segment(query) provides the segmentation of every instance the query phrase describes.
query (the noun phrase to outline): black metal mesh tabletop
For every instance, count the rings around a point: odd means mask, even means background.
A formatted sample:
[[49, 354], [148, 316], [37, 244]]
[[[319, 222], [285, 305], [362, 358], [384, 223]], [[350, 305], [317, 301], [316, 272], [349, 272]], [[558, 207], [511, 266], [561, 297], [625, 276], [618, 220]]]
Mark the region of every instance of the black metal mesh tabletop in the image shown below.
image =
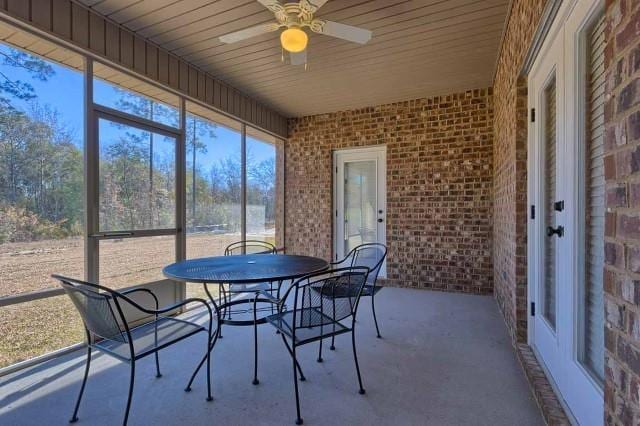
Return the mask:
[[186, 260], [166, 266], [163, 270], [163, 274], [167, 277], [178, 281], [202, 283], [251, 283], [294, 279], [310, 273], [322, 271], [328, 267], [328, 262], [322, 259], [308, 256], [265, 254], [255, 254], [251, 255], [221, 256]]

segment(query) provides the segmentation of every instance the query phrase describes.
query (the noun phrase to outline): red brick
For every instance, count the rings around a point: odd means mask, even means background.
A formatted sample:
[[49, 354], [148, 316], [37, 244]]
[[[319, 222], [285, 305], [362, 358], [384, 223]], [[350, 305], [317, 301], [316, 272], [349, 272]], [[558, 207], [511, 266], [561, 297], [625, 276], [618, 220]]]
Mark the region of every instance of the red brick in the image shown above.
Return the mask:
[[623, 299], [628, 302], [634, 304], [640, 303], [640, 281], [630, 279], [629, 277], [623, 277], [621, 284], [621, 294]]
[[629, 207], [640, 207], [640, 181], [635, 181], [637, 182], [630, 182], [629, 185]]
[[640, 216], [629, 214], [625, 214], [619, 213], [617, 217], [617, 236], [626, 240], [633, 239], [640, 239]]
[[606, 212], [605, 215], [605, 236], [608, 237], [614, 237], [615, 235], [616, 227], [615, 229], [616, 223], [616, 214], [613, 212]]
[[607, 269], [603, 271], [603, 285], [606, 292], [611, 295], [616, 297], [620, 296], [620, 292], [617, 284], [616, 275], [613, 271]]
[[640, 246], [632, 246], [627, 248], [628, 256], [627, 263], [628, 261], [627, 267], [631, 272], [640, 273]]
[[620, 92], [617, 101], [617, 107], [616, 112], [619, 113], [624, 112], [636, 105], [640, 102], [640, 79], [636, 78], [627, 84]]
[[605, 255], [605, 262], [609, 265], [615, 266], [619, 268], [624, 268], [625, 261], [624, 256], [624, 246], [621, 244], [613, 242], [606, 242], [604, 247]]
[[605, 179], [614, 179], [616, 176], [616, 160], [615, 155], [611, 154], [612, 155], [605, 156], [603, 162], [604, 160], [604, 169]]
[[622, 183], [611, 187], [607, 188], [606, 193], [606, 202], [607, 207], [626, 207], [627, 203], [627, 197], [626, 184]]
[[617, 50], [623, 50], [632, 43], [637, 43], [638, 37], [640, 37], [640, 12], [635, 11], [629, 18], [626, 24], [622, 28], [616, 35], [616, 46]]
[[[611, 299], [605, 299], [605, 318], [608, 324], [618, 330], [625, 331], [625, 317], [623, 305], [616, 303], [616, 301]], [[628, 346], [624, 340], [618, 338], [617, 342], [618, 346], [616, 352], [622, 361], [626, 362], [627, 357], [626, 356], [627, 352], [624, 352], [625, 357], [620, 356], [621, 350], [621, 345], [625, 351]]]
[[611, 328], [605, 327], [605, 348], [610, 352], [615, 352], [617, 345], [617, 334], [615, 330]]
[[615, 161], [616, 177], [621, 178], [625, 177], [640, 170], [640, 147], [636, 146], [631, 148], [620, 151], [615, 154]]

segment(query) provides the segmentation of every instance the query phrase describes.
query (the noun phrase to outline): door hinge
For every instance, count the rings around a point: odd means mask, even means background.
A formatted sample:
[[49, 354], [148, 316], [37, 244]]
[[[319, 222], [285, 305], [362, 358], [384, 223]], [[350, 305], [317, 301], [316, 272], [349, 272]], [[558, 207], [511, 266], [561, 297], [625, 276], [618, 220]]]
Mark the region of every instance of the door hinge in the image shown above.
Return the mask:
[[338, 216], [338, 210], [335, 211], [336, 219]]
[[535, 219], [535, 205], [531, 205], [530, 208], [530, 217], [531, 219]]
[[535, 108], [531, 108], [530, 113], [530, 119], [532, 123], [535, 122]]
[[531, 306], [530, 308], [532, 318], [534, 315], [535, 317], [535, 302], [531, 302]]
[[564, 210], [564, 200], [560, 201], [558, 201], [554, 203], [554, 210], [560, 212]]
[[338, 172], [338, 168], [336, 165], [335, 171], [336, 175]]

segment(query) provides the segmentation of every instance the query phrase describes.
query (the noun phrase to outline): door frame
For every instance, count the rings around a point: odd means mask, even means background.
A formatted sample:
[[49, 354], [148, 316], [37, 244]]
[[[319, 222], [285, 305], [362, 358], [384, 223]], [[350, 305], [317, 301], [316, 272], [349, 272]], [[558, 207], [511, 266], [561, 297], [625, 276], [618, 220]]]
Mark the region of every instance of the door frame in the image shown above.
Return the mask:
[[[565, 47], [565, 61], [568, 70], [573, 71], [567, 73], [565, 87], [575, 96], [567, 96], [565, 100], [567, 123], [575, 123], [566, 127], [566, 174], [565, 178], [567, 211], [566, 226], [566, 249], [575, 254], [572, 258], [572, 262], [567, 269], [567, 282], [573, 284], [567, 289], [566, 300], [571, 300], [570, 310], [567, 314], [569, 320], [574, 324], [565, 356], [569, 361], [569, 367], [566, 376], [566, 387], [574, 390], [568, 402], [569, 406], [580, 407], [580, 412], [585, 413], [585, 418], [604, 418], [604, 383], [600, 383], [582, 363], [578, 357], [584, 320], [581, 316], [580, 302], [582, 298], [580, 281], [583, 277], [584, 259], [580, 250], [584, 243], [584, 235], [578, 233], [578, 229], [584, 225], [579, 209], [584, 197], [583, 175], [584, 171], [585, 124], [586, 120], [585, 100], [586, 96], [584, 79], [586, 64], [585, 50], [587, 41], [585, 31], [589, 29], [599, 14], [604, 12], [604, 2], [600, 0], [578, 1], [565, 23], [564, 43]], [[589, 403], [598, 399], [600, 404]]]
[[[362, 160], [376, 159], [377, 168], [377, 175], [378, 179], [377, 186], [377, 198], [378, 208], [382, 206], [383, 225], [379, 229], [378, 241], [386, 245], [387, 209], [386, 195], [387, 191], [387, 178], [386, 145], [380, 145], [368, 146], [364, 147], [334, 150], [332, 156], [333, 199], [332, 212], [332, 260], [340, 260], [340, 254], [338, 248], [338, 218], [340, 209], [343, 209], [343, 201], [339, 195], [342, 193], [339, 189], [339, 172], [338, 161], [344, 156], [352, 156], [357, 158], [358, 155], [368, 155], [369, 157]], [[382, 278], [386, 277], [386, 262], [382, 265], [379, 276]]]
[[[94, 208], [86, 208], [85, 237], [85, 278], [90, 282], [100, 282], [100, 241], [112, 239], [127, 239], [160, 236], [174, 236], [174, 259], [178, 261], [184, 259], [184, 217], [182, 209], [185, 190], [182, 178], [184, 155], [184, 128], [175, 128], [140, 117], [134, 116], [93, 102], [91, 98], [85, 102], [86, 113], [85, 172], [84, 194], [85, 193], [85, 206], [94, 206]], [[174, 213], [174, 226], [169, 228], [159, 228], [139, 230], [124, 229], [116, 231], [100, 231], [100, 193], [99, 189], [100, 175], [100, 120], [125, 125], [140, 130], [171, 138], [175, 141], [175, 151], [174, 158], [176, 179], [174, 185], [176, 197]], [[156, 280], [142, 283], [132, 283], [132, 285], [151, 289], [159, 296], [160, 305], [170, 305], [186, 298], [186, 285], [163, 277]], [[134, 324], [145, 321], [151, 316], [128, 308], [126, 313]], [[86, 76], [89, 93], [88, 98], [93, 96], [93, 76], [88, 74], [93, 70], [91, 64]], [[180, 124], [184, 125], [184, 100], [180, 104]]]
[[[581, 181], [582, 163], [577, 157], [583, 152], [584, 130], [584, 82], [581, 76], [584, 66], [585, 29], [589, 27], [599, 12], [604, 8], [602, 0], [564, 1], [528, 74], [529, 84], [542, 65], [553, 46], [558, 42], [562, 44], [563, 85], [556, 90], [562, 90], [561, 101], [556, 107], [562, 120], [558, 120], [563, 129], [557, 128], [558, 135], [562, 134], [564, 166], [556, 178], [562, 180], [557, 198], [565, 201], [565, 210], [558, 218], [566, 230], [556, 249], [569, 254], [570, 263], [559, 266], [563, 269], [558, 276], [557, 304], [562, 305], [562, 312], [558, 311], [556, 326], [558, 333], [559, 351], [561, 370], [560, 375], [552, 376], [535, 344], [535, 321], [531, 310], [540, 282], [540, 250], [538, 246], [541, 240], [538, 234], [542, 212], [537, 199], [541, 178], [535, 175], [541, 171], [535, 124], [529, 121], [528, 142], [528, 166], [527, 201], [529, 206], [536, 205], [535, 219], [528, 219], [527, 265], [528, 341], [571, 420], [581, 424], [601, 424], [604, 414], [604, 402], [603, 389], [581, 363], [578, 358], [579, 333], [581, 328], [579, 283], [580, 257], [578, 253], [581, 238], [576, 228], [579, 224], [578, 203], [582, 196], [575, 188]], [[537, 89], [529, 85], [528, 106], [530, 111], [535, 101], [533, 94]], [[536, 317], [540, 310], [536, 309]]]

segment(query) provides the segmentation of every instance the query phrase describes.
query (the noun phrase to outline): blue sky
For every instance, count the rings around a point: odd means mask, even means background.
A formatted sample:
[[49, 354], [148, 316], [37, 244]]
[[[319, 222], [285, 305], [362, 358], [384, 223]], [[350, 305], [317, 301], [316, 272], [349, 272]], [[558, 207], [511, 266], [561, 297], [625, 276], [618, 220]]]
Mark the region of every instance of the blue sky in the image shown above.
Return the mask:
[[[83, 105], [83, 75], [75, 70], [47, 61], [53, 68], [54, 74], [46, 81], [41, 81], [33, 78], [26, 70], [0, 63], [0, 72], [12, 79], [29, 83], [37, 96], [36, 101], [42, 105], [47, 105], [58, 111], [65, 126], [73, 131], [75, 142], [78, 146], [82, 146], [84, 120]], [[219, 125], [215, 130], [214, 138], [206, 137], [207, 154], [198, 154], [197, 162], [201, 167], [208, 168], [215, 162], [222, 158], [239, 155], [240, 138], [239, 133]], [[94, 89], [94, 98], [104, 104], [113, 107], [119, 95], [115, 87], [107, 83], [95, 80]], [[257, 163], [275, 155], [275, 150], [273, 146], [247, 137], [250, 154]], [[114, 126], [104, 126], [100, 126], [102, 146], [106, 145], [122, 132]], [[28, 101], [13, 99], [11, 104], [23, 110], [28, 110]], [[0, 44], [0, 52], [8, 53], [11, 47]], [[174, 150], [166, 150], [166, 155]]]

